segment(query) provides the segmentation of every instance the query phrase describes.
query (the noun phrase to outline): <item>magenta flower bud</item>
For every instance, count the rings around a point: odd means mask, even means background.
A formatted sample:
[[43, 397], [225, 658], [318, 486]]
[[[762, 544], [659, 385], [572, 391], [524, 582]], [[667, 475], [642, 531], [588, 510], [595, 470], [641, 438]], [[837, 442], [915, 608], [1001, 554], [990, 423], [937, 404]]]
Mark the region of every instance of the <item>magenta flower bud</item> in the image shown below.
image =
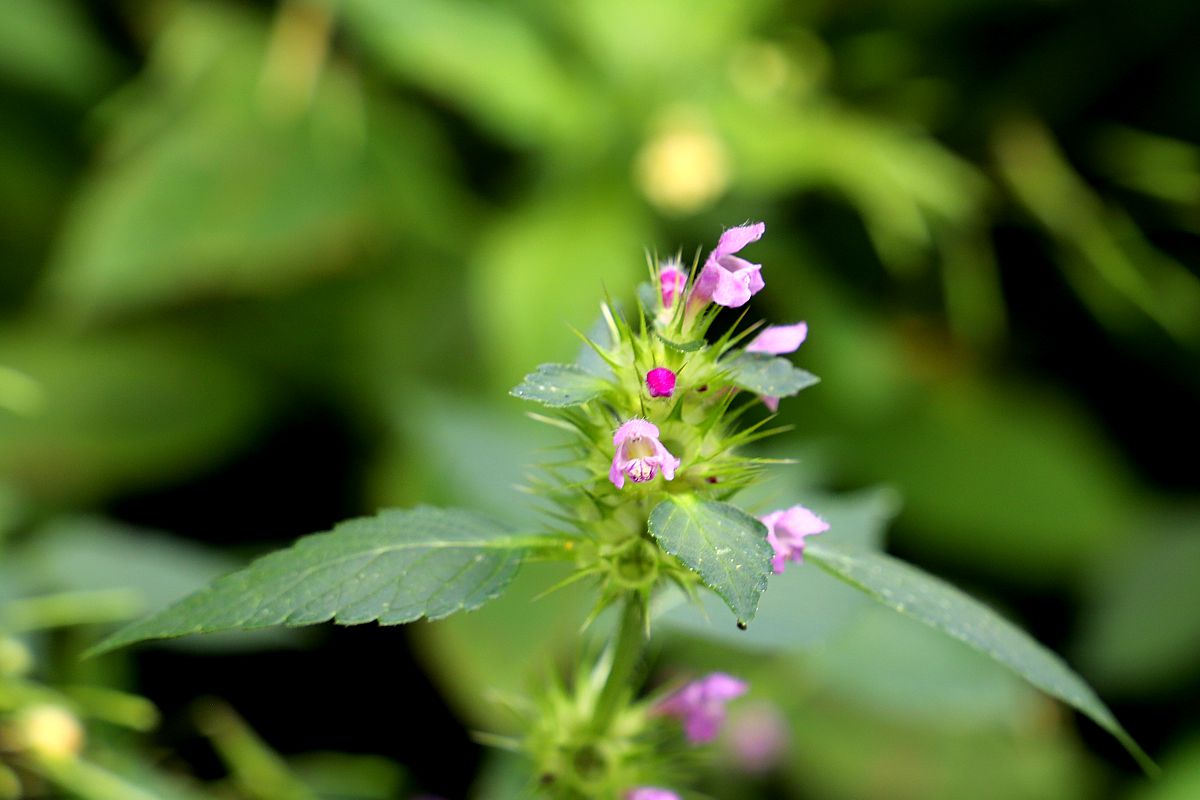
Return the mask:
[[688, 275], [681, 267], [678, 261], [672, 260], [664, 265], [659, 274], [659, 281], [663, 307], [668, 309], [672, 307], [677, 297], [681, 295], [686, 285]]
[[734, 255], [748, 244], [761, 238], [766, 229], [763, 222], [727, 229], [720, 238], [717, 246], [709, 255], [695, 283], [691, 302], [700, 303], [711, 301], [725, 307], [740, 307], [749, 301], [750, 297], [763, 289], [765, 285], [760, 273], [762, 265], [753, 263]]
[[654, 712], [681, 719], [685, 734], [691, 743], [701, 743], [710, 741], [716, 737], [726, 716], [725, 706], [729, 701], [746, 693], [749, 687], [747, 683], [724, 673], [711, 673], [703, 678], [691, 682], [656, 705]]
[[648, 787], [637, 787], [628, 791], [624, 796], [624, 800], [680, 800], [679, 796], [675, 793], [669, 790], [656, 787]]
[[800, 505], [796, 505], [784, 510], [776, 511], [759, 518], [768, 530], [767, 538], [775, 552], [772, 563], [775, 574], [783, 573], [787, 560], [801, 562], [804, 548], [804, 537], [821, 533], [829, 529], [830, 525], [810, 510]]
[[624, 423], [615, 433], [613, 439], [615, 450], [610, 470], [609, 480], [619, 489], [623, 488], [626, 476], [635, 483], [646, 482], [654, 478], [658, 471], [662, 471], [664, 479], [672, 480], [681, 461], [669, 453], [659, 440], [659, 429], [648, 421], [634, 418]]
[[646, 383], [651, 397], [669, 397], [673, 394], [676, 383], [676, 374], [670, 369], [663, 367], [659, 367], [649, 371], [646, 376]]

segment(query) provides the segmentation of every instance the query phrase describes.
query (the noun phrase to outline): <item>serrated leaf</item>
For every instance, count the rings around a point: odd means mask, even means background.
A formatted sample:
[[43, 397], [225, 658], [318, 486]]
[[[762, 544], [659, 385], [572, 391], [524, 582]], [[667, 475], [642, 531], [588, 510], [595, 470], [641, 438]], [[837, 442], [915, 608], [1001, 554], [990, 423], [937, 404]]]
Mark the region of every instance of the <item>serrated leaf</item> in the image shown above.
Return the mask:
[[796, 367], [788, 360], [762, 353], [742, 353], [725, 364], [732, 382], [738, 386], [763, 396], [778, 397], [788, 397], [816, 384], [820, 380], [817, 376]]
[[766, 587], [773, 551], [766, 539], [766, 529], [759, 521], [736, 507], [725, 503], [700, 501], [684, 495], [667, 499], [654, 509], [649, 518], [649, 531], [662, 547], [699, 575], [704, 584], [717, 593], [735, 614], [740, 626], [749, 623], [755, 616], [760, 596]]
[[260, 558], [245, 569], [226, 576], [169, 607], [120, 630], [92, 649], [91, 654], [101, 653], [142, 640], [230, 630], [245, 630], [277, 625], [298, 626], [331, 621], [346, 625], [376, 621], [385, 626], [409, 622], [422, 618], [439, 619], [461, 610], [472, 610], [499, 595], [511, 580], [526, 552], [552, 542], [552, 537], [514, 535], [493, 521], [472, 512], [421, 507], [411, 510], [386, 510], [373, 517], [357, 518], [337, 525], [332, 531], [301, 538], [291, 547]]
[[556, 364], [543, 364], [510, 391], [511, 395], [522, 399], [531, 400], [551, 407], [564, 407], [580, 405], [601, 396], [610, 389], [610, 384], [602, 378], [576, 365]]
[[655, 336], [666, 345], [675, 350], [682, 352], [695, 352], [706, 346], [707, 342], [703, 339], [694, 340], [689, 342], [680, 343], [672, 341], [655, 330]]
[[1157, 773], [1157, 768], [1083, 679], [1070, 669], [1062, 659], [986, 606], [947, 583], [899, 560], [877, 552], [831, 546], [827, 543], [806, 543], [805, 555], [808, 560], [884, 605], [946, 634], [991, 657], [1046, 693], [1067, 703], [1086, 715], [1119, 740], [1147, 773]]

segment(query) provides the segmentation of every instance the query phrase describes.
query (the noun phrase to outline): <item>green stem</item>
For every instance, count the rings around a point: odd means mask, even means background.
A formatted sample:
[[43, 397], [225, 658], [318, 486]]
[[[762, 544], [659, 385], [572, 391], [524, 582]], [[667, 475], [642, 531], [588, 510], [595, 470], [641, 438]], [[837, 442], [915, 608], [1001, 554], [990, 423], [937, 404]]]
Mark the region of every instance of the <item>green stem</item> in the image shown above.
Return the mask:
[[630, 687], [636, 668], [641, 658], [645, 639], [642, 600], [639, 594], [631, 593], [627, 598], [615, 642], [609, 674], [597, 701], [593, 718], [593, 730], [598, 733], [605, 733]]

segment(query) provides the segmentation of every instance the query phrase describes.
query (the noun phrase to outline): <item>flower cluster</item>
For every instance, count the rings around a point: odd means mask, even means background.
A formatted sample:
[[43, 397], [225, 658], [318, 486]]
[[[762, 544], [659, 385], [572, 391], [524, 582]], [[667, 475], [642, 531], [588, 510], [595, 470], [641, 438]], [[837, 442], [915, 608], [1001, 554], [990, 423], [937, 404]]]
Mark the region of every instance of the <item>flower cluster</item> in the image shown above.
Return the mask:
[[[829, 527], [810, 509], [796, 504], [755, 518], [727, 502], [758, 475], [768, 461], [744, 454], [744, 446], [776, 431], [764, 426], [787, 398], [818, 380], [781, 357], [796, 351], [809, 334], [805, 322], [726, 331], [712, 338], [708, 335], [723, 308], [740, 308], [765, 287], [762, 265], [740, 255], [765, 235], [765, 224], [758, 222], [727, 229], [703, 262], [686, 269], [676, 258], [652, 265], [651, 282], [640, 291], [636, 316], [626, 317], [611, 300], [602, 305], [602, 325], [585, 338], [586, 352], [575, 365], [544, 365], [513, 392], [551, 408], [552, 415], [535, 417], [574, 434], [573, 455], [545, 467], [546, 478], [534, 483], [551, 502], [556, 521], [576, 532], [576, 577], [596, 576], [601, 591], [592, 619], [608, 606], [620, 604], [625, 610], [609, 653], [572, 693], [564, 687], [545, 697], [523, 745], [538, 765], [540, 779], [555, 796], [618, 796], [628, 800], [679, 800], [668, 786], [680, 773], [662, 768], [686, 748], [714, 741], [725, 720], [727, 703], [749, 691], [746, 682], [725, 673], [711, 673], [656, 701], [633, 701], [635, 654], [651, 625], [652, 594], [669, 583], [692, 595], [706, 588], [726, 599], [741, 628], [753, 617], [766, 576], [802, 559], [806, 538]], [[676, 726], [683, 737], [652, 736], [651, 729]], [[732, 590], [720, 582], [742, 580], [747, 583]]]

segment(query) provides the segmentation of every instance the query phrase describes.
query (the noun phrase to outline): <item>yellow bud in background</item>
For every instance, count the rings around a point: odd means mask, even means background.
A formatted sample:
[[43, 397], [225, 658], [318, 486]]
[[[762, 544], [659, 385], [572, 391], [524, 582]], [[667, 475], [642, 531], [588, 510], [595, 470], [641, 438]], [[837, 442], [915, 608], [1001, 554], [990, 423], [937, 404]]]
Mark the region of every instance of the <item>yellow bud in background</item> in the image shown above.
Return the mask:
[[728, 160], [723, 143], [702, 120], [686, 112], [673, 112], [664, 116], [656, 132], [639, 151], [635, 165], [635, 179], [640, 190], [652, 204], [665, 213], [682, 214], [694, 213], [710, 205], [728, 188], [730, 177]]
[[21, 712], [17, 720], [16, 733], [18, 743], [33, 754], [45, 759], [60, 760], [74, 758], [82, 749], [85, 738], [84, 728], [77, 717], [66, 709], [52, 705], [40, 705], [28, 708]]

